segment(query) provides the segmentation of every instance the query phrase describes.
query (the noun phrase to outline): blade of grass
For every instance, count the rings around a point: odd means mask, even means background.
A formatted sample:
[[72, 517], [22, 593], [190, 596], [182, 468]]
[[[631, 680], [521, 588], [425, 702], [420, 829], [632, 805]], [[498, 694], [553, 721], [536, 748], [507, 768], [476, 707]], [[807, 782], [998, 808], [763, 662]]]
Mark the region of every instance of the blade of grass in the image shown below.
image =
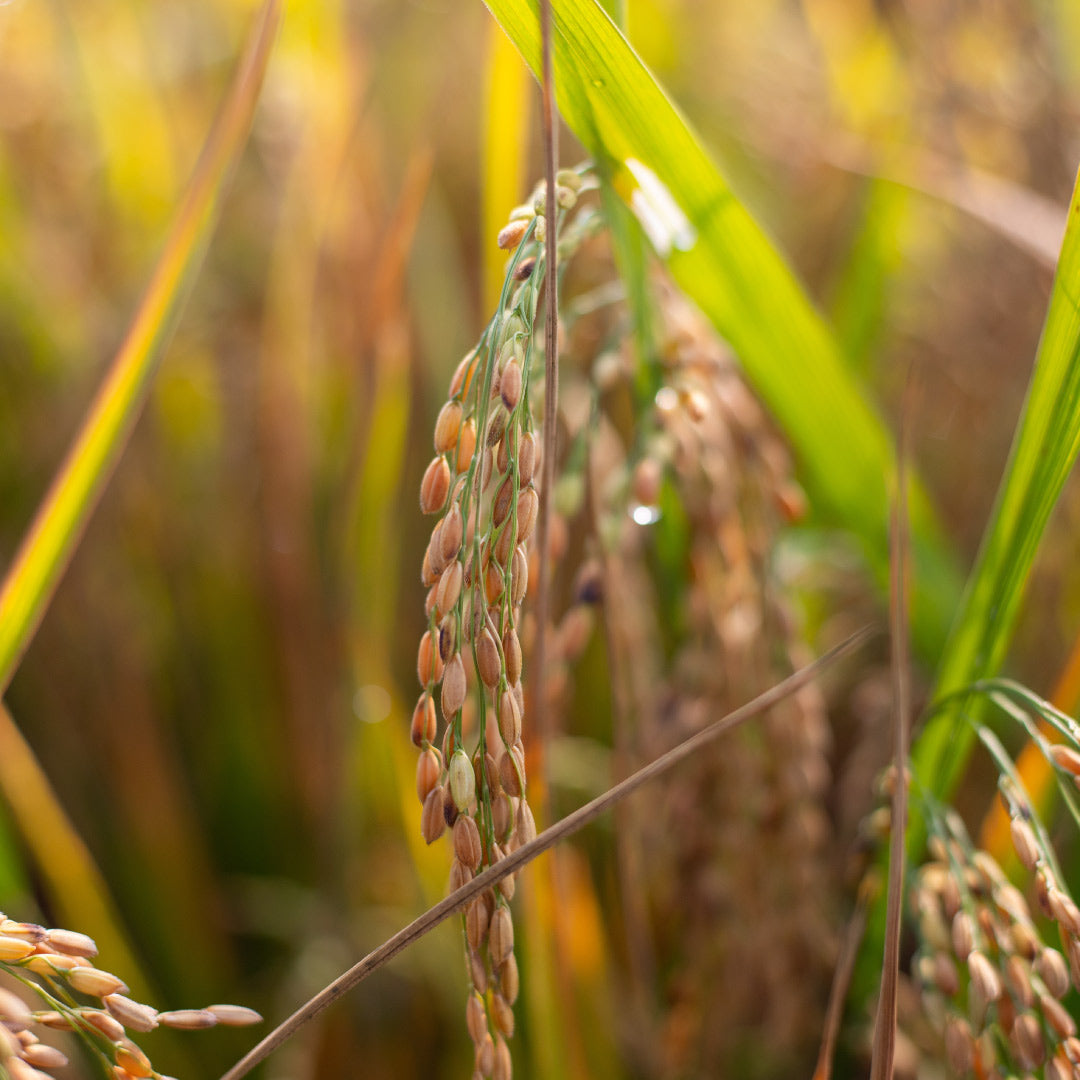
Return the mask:
[[504, 276], [505, 253], [493, 242], [505, 222], [507, 213], [525, 194], [525, 166], [530, 129], [528, 96], [529, 82], [513, 48], [504, 35], [492, 23], [487, 46], [483, 159], [482, 234], [484, 257], [484, 310], [492, 310], [500, 297]]
[[194, 280], [216, 219], [227, 181], [245, 143], [280, 15], [280, 0], [267, 0], [253, 27], [231, 85], [208, 138], [155, 270], [125, 339], [0, 588], [0, 695], [4, 692], [45, 611], [138, 416], [154, 372]]
[[[1011, 638], [1032, 563], [1051, 512], [1080, 449], [1080, 309], [1076, 298], [1080, 280], [1080, 184], [1074, 192], [1050, 302], [1028, 394], [993, 511], [968, 586], [941, 660], [935, 694], [938, 699], [998, 672]], [[974, 736], [959, 706], [942, 710], [930, 722], [914, 746], [913, 765], [918, 778], [938, 799], [947, 800], [963, 770]], [[922, 834], [913, 829], [908, 850], [921, 846]]]
[[[798, 455], [804, 479], [824, 517], [847, 527], [861, 540], [870, 563], [883, 583], [888, 576], [887, 484], [895, 470], [890, 438], [853, 378], [828, 327], [773, 244], [731, 190], [693, 132], [595, 0], [559, 0], [553, 5], [556, 79], [562, 116], [594, 157], [605, 157], [616, 166], [615, 188], [637, 210], [676, 281], [694, 299], [736, 351], [754, 387], [781, 424]], [[960, 591], [958, 578], [924, 494], [914, 488], [911, 511], [913, 568], [912, 633], [923, 656], [938, 656]], [[534, 71], [541, 66], [535, 0], [485, 0], [488, 7]]]
[[[1050, 515], [1080, 449], [1080, 311], [1076, 298], [1080, 272], [1080, 183], [1074, 191], [1053, 289], [1026, 401], [991, 516], [950, 635], [941, 656], [933, 698], [943, 703], [932, 715], [912, 747], [912, 768], [915, 782], [939, 802], [947, 802], [959, 780], [971, 752], [983, 702], [965, 690], [999, 671], [1012, 636], [1033, 560]], [[872, 914], [856, 982], [860, 994], [869, 993], [884, 928], [884, 912], [880, 903]], [[914, 857], [922, 852], [927, 826], [916, 816], [908, 829], [907, 851]]]
[[758, 715], [811, 682], [843, 656], [861, 648], [874, 634], [873, 628], [864, 628], [738, 709], [706, 727], [550, 827], [435, 905], [368, 955], [309, 1000], [244, 1056], [221, 1080], [240, 1080], [308, 1022], [373, 973], [476, 897], [606, 812], [651, 780], [661, 776], [682, 761], [703, 751], [704, 747], [719, 736]]

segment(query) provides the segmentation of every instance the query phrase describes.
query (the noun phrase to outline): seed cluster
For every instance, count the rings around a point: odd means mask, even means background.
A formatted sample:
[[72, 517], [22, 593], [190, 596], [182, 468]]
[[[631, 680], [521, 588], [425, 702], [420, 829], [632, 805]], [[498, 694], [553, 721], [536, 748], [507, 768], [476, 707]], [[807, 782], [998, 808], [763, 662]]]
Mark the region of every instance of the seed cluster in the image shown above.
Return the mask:
[[[411, 738], [419, 753], [416, 777], [423, 835], [429, 845], [450, 830], [454, 852], [449, 884], [453, 890], [537, 835], [526, 793], [526, 761], [523, 737], [523, 654], [520, 629], [529, 576], [529, 549], [538, 521], [541, 444], [534, 429], [530, 393], [535, 321], [543, 265], [543, 191], [538, 190], [529, 204], [515, 210], [497, 242], [512, 253], [499, 309], [477, 346], [458, 365], [434, 427], [434, 455], [420, 483], [420, 509], [437, 518], [422, 563], [428, 625], [419, 644], [417, 670], [422, 690], [412, 717]], [[467, 1027], [475, 1047], [475, 1075], [508, 1080], [512, 1069], [506, 1039], [513, 1035], [518, 979], [509, 902], [516, 886], [511, 876], [472, 902], [462, 919], [472, 988], [466, 1010]], [[573, 208], [579, 183], [576, 173], [560, 173], [559, 201], [564, 210]]]
[[[569, 594], [573, 600], [555, 635], [553, 692], [565, 698], [573, 661], [587, 639], [600, 598], [621, 732], [615, 739], [627, 770], [656, 756], [781, 679], [801, 662], [797, 628], [772, 577], [772, 558], [780, 525], [799, 515], [801, 498], [784, 448], [724, 347], [685, 301], [658, 280], [652, 325], [657, 363], [643, 367], [627, 334], [631, 325], [622, 294], [597, 287], [576, 324], [566, 317], [563, 394], [569, 439], [586, 443], [586, 475], [577, 490], [592, 493], [587, 557]], [[634, 1056], [658, 1055], [657, 1076], [738, 1074], [752, 1055], [762, 1074], [793, 1072], [821, 1036], [820, 1018], [835, 955], [830, 913], [837, 894], [827, 871], [831, 828], [823, 805], [829, 786], [829, 727], [820, 693], [810, 687], [746, 729], [726, 736], [722, 751], [681, 765], [677, 782], [662, 787], [644, 815], [629, 805], [620, 826], [630, 848], [639, 848], [649, 893], [630, 930], [640, 954], [630, 962], [662, 970], [665, 1011], [656, 1028], [648, 1002], [639, 1003], [631, 1034]], [[576, 509], [566, 497], [559, 504], [569, 517]], [[580, 536], [580, 523], [571, 517], [570, 532]], [[752, 1033], [769, 1031], [767, 1046]], [[684, 577], [664, 570], [685, 566]], [[574, 368], [589, 374], [575, 382]]]
[[235, 1005], [212, 1005], [205, 1008], [159, 1012], [126, 996], [128, 988], [119, 977], [92, 964], [98, 950], [92, 939], [81, 933], [12, 920], [0, 913], [0, 970], [44, 1002], [46, 1009], [33, 1010], [19, 994], [0, 986], [0, 1074], [14, 1080], [54, 1080], [47, 1071], [67, 1066], [67, 1056], [57, 1048], [42, 1042], [34, 1027], [75, 1033], [105, 1064], [115, 1080], [150, 1077], [168, 1080], [155, 1070], [144, 1052], [129, 1038], [128, 1032], [149, 1032], [160, 1025], [188, 1031], [222, 1025], [241, 1026], [261, 1021], [256, 1011]]
[[943, 1039], [949, 1068], [956, 1074], [998, 1078], [1017, 1072], [1033, 1076], [1039, 1068], [1045, 1080], [1080, 1078], [1080, 1043], [1073, 1018], [1062, 1002], [1071, 985], [1080, 987], [1080, 912], [1053, 868], [1053, 858], [1025, 806], [1006, 781], [1002, 790], [1011, 814], [1014, 846], [1021, 862], [1032, 874], [1037, 907], [1056, 924], [1061, 951], [1044, 942], [1023, 893], [1008, 881], [999, 864], [984, 851], [973, 849], [958, 816], [948, 811], [941, 815], [942, 826], [931, 840], [932, 860], [920, 869], [910, 897], [918, 918], [920, 949], [914, 964], [925, 1012]]

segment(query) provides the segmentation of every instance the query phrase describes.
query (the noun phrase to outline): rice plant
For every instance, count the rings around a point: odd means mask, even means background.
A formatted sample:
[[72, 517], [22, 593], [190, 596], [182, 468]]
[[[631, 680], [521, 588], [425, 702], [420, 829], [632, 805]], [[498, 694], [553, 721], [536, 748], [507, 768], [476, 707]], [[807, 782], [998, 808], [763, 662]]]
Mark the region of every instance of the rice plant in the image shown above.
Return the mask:
[[490, 0], [483, 6], [146, 3], [0, 6], [0, 502], [0, 1078], [51, 1076], [225, 1076], [516, 1077], [1041, 1076], [1078, 1076], [1080, 741], [1070, 470], [1079, 448], [1076, 193], [1067, 214], [1078, 26], [1070, 5], [990, 5], [668, 4]]

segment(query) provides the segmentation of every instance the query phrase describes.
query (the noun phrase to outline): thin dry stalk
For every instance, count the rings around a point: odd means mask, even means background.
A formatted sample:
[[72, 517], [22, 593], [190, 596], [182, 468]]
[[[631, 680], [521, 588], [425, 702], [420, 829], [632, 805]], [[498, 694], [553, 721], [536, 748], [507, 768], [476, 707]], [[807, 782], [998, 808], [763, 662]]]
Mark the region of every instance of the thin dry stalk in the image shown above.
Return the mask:
[[866, 927], [869, 903], [869, 893], [864, 889], [859, 896], [856, 908], [849, 922], [830, 992], [823, 1032], [822, 1043], [812, 1080], [830, 1080], [834, 1055], [848, 991], [855, 964]]
[[910, 670], [907, 652], [908, 618], [906, 591], [906, 563], [908, 554], [907, 471], [909, 427], [914, 385], [909, 373], [901, 422], [896, 494], [893, 508], [892, 541], [890, 560], [892, 666], [895, 718], [894, 768], [895, 782], [893, 786], [890, 843], [890, 860], [883, 969], [871, 1070], [871, 1080], [892, 1080], [897, 1028], [897, 1003], [907, 805], [906, 767], [910, 722]]
[[[557, 425], [558, 421], [558, 361], [557, 222], [556, 179], [558, 146], [555, 122], [553, 58], [552, 53], [552, 16], [550, 0], [541, 0], [540, 9], [542, 48], [542, 101], [545, 168], [545, 214], [548, 225], [546, 242], [546, 278], [545, 389], [543, 443], [543, 467], [538, 528], [539, 562], [537, 601], [537, 635], [535, 653], [535, 668], [538, 686], [544, 683], [551, 571], [548, 555], [551, 496], [554, 485]], [[547, 747], [548, 717], [544, 693], [537, 693], [534, 714], [536, 738], [542, 750]]]
[[516, 871], [566, 837], [572, 835], [652, 779], [659, 777], [686, 759], [702, 751], [707, 744], [724, 733], [761, 714], [810, 683], [842, 657], [865, 645], [876, 631], [867, 626], [743, 706], [700, 731], [548, 829], [472, 879], [394, 935], [304, 1004], [222, 1076], [221, 1080], [240, 1080], [314, 1017], [455, 912], [463, 909], [471, 900]]

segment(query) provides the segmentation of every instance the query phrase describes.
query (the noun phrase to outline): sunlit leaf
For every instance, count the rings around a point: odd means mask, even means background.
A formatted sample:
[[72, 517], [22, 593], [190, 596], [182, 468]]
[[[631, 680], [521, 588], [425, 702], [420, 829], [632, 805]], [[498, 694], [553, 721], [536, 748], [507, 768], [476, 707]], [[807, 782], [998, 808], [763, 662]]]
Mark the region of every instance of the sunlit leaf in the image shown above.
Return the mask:
[[[776, 417], [798, 455], [802, 475], [823, 518], [843, 525], [860, 538], [868, 559], [883, 584], [887, 568], [887, 481], [896, 469], [889, 436], [842, 359], [836, 339], [769, 238], [733, 192], [691, 129], [595, 0], [559, 0], [554, 4], [556, 81], [561, 114], [591, 153], [612, 163], [615, 187], [632, 207], [679, 285], [694, 299], [736, 351], [750, 381]], [[943, 642], [959, 590], [958, 579], [925, 498], [917, 492], [912, 499], [913, 581], [912, 628], [923, 655], [934, 656]], [[534, 71], [538, 70], [540, 53], [537, 6], [532, 0], [487, 0], [487, 5]]]
[[280, 11], [279, 0], [270, 0], [265, 4], [166, 241], [155, 271], [126, 337], [102, 383], [79, 432], [7, 574], [0, 592], [0, 694], [4, 691], [45, 610], [139, 414], [151, 380], [197, 272], [214, 224], [228, 177], [244, 145], [264, 75]]
[[[941, 660], [936, 691], [940, 698], [999, 671], [1011, 638], [1033, 561], [1049, 518], [1080, 449], [1080, 315], [1076, 299], [1080, 270], [1080, 187], [1074, 193], [1051, 298], [1028, 395], [990, 521], [960, 609]], [[913, 749], [915, 772], [936, 796], [947, 799], [963, 769], [974, 736], [957, 709], [945, 709], [932, 720]]]

